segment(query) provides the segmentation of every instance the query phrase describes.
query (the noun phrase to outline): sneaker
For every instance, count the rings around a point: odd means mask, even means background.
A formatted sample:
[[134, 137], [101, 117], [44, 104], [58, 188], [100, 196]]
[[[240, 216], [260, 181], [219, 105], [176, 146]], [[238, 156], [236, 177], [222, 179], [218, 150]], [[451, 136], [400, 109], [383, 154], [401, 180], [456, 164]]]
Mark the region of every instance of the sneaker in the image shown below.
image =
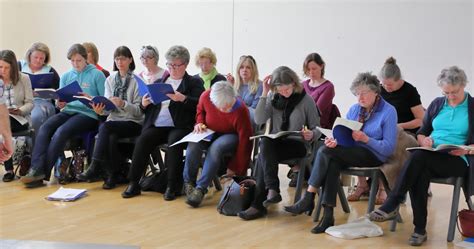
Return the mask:
[[15, 176], [13, 172], [9, 171], [10, 172], [5, 173], [2, 180], [4, 181], [2, 182], [9, 182], [13, 181]]
[[201, 203], [205, 194], [205, 191], [200, 188], [194, 188], [194, 189], [187, 197], [186, 203], [191, 206], [197, 208]]

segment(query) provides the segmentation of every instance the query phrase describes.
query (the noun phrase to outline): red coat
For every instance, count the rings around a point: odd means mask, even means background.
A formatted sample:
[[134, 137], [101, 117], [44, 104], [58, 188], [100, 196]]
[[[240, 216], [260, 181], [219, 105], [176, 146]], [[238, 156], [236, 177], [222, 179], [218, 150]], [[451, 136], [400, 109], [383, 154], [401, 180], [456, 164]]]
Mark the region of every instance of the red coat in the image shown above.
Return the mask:
[[252, 147], [252, 144], [249, 138], [252, 134], [252, 130], [249, 113], [248, 109], [241, 99], [236, 99], [241, 104], [235, 109], [228, 113], [221, 112], [210, 100], [210, 90], [207, 90], [201, 95], [197, 106], [196, 123], [203, 123], [210, 129], [220, 134], [233, 133], [238, 135], [239, 140], [236, 152], [230, 161], [227, 167], [238, 175], [246, 175], [246, 172], [249, 165]]

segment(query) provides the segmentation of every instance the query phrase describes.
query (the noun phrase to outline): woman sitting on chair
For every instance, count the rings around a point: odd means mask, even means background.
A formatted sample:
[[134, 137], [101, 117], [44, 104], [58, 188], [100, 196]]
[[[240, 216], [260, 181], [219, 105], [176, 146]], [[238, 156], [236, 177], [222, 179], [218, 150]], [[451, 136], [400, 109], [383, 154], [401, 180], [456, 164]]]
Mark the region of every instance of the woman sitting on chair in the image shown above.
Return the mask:
[[[278, 166], [279, 162], [289, 159], [300, 158], [307, 156], [307, 143], [310, 143], [319, 138], [321, 133], [316, 128], [319, 124], [319, 117], [317, 109], [312, 98], [304, 92], [301, 82], [295, 72], [286, 66], [281, 66], [274, 70], [271, 76], [267, 76], [264, 80], [262, 95], [255, 112], [255, 120], [257, 124], [264, 124], [269, 118], [271, 122], [271, 133], [273, 134], [282, 131], [301, 131], [301, 133], [296, 135], [272, 139], [265, 137], [261, 137], [257, 169], [257, 193], [251, 207], [244, 211], [238, 213], [239, 217], [246, 220], [256, 219], [265, 215], [267, 206], [282, 201], [280, 193], [278, 173]], [[270, 90], [273, 92], [267, 97]]]
[[[474, 195], [474, 150], [457, 149], [447, 153], [435, 152], [424, 150], [415, 150], [406, 162], [394, 189], [381, 207], [370, 214], [370, 219], [374, 221], [383, 221], [393, 219], [397, 216], [397, 209], [409, 190], [413, 213], [414, 232], [409, 239], [409, 245], [420, 246], [427, 238], [426, 228], [427, 220], [427, 209], [428, 189], [430, 182], [430, 178], [439, 177], [443, 178], [450, 177], [466, 177], [468, 181], [467, 196]], [[438, 78], [438, 85], [442, 90], [444, 97], [439, 97], [432, 101], [426, 112], [422, 125], [417, 135], [418, 142], [422, 147], [433, 148], [443, 144], [468, 145], [474, 148], [474, 99], [465, 90], [467, 79], [465, 72], [456, 65], [442, 70]]]
[[[211, 89], [204, 92], [201, 96], [197, 107], [196, 124], [194, 127], [194, 132], [199, 133], [204, 131], [208, 128], [216, 132], [211, 135], [210, 141], [201, 141], [197, 143], [190, 142], [186, 150], [186, 156], [184, 172], [185, 191], [187, 195], [187, 199], [186, 203], [194, 207], [199, 206], [203, 199], [209, 185], [222, 165], [225, 156], [230, 156], [227, 167], [227, 176], [241, 175], [245, 175], [249, 164], [252, 145], [249, 138], [252, 134], [252, 130], [248, 110], [244, 103], [237, 95], [231, 84], [225, 81], [221, 81], [214, 84]], [[203, 165], [201, 176], [196, 183], [197, 176], [202, 157], [203, 150], [208, 150]]]
[[[397, 111], [398, 126], [403, 129], [409, 134], [415, 136], [415, 134], [421, 125], [424, 114], [424, 110], [421, 101], [420, 96], [416, 88], [411, 84], [407, 82], [402, 78], [401, 71], [394, 58], [390, 56], [386, 61], [380, 72], [380, 77], [382, 81], [381, 95], [383, 99], [395, 107]], [[347, 197], [347, 201], [358, 201], [363, 194], [369, 194], [369, 186], [365, 177], [359, 176], [356, 190], [352, 194]], [[383, 184], [379, 184], [379, 188], [375, 202], [376, 205], [382, 205], [386, 198], [386, 193]]]
[[[56, 105], [62, 111], [50, 117], [41, 125], [37, 134], [31, 160], [31, 167], [27, 175], [23, 176], [20, 180], [28, 187], [36, 187], [42, 185], [43, 179], [49, 180], [50, 176], [51, 170], [58, 158], [63, 152], [68, 140], [85, 132], [94, 131], [97, 129], [99, 123], [97, 114], [91, 109], [79, 101], [74, 101], [67, 103], [61, 100], [57, 100]], [[86, 62], [87, 54], [85, 47], [80, 44], [74, 44], [68, 49], [67, 58], [71, 61], [72, 69], [61, 76], [60, 83], [60, 88], [75, 82], [79, 84], [84, 94], [92, 96], [102, 96], [104, 92], [105, 75], [93, 66]]]
[[[140, 135], [143, 118], [143, 114], [140, 108], [141, 98], [138, 93], [138, 86], [133, 74], [135, 67], [133, 56], [129, 48], [124, 46], [119, 46], [114, 53], [114, 63], [113, 70], [118, 72], [113, 73], [106, 80], [104, 96], [110, 100], [117, 108], [108, 114], [107, 121], [100, 125], [98, 135], [95, 144], [91, 163], [88, 170], [77, 177], [82, 181], [91, 181], [99, 176], [99, 170], [104, 169], [106, 172], [106, 179], [103, 185], [103, 189], [111, 189], [115, 187], [116, 183], [117, 170], [120, 164], [120, 154], [117, 142], [118, 139], [123, 138], [134, 137]], [[98, 115], [102, 115], [106, 114], [104, 104], [93, 105], [94, 110]]]
[[[189, 52], [184, 46], [173, 46], [167, 52], [165, 56], [170, 74], [163, 78], [158, 84], [170, 84], [175, 93], [167, 94], [169, 100], [162, 101], [161, 103], [153, 103], [151, 98], [147, 93], [142, 97], [141, 108], [146, 113], [141, 135], [137, 139], [133, 153], [132, 159], [132, 163], [128, 177], [130, 181], [129, 185], [122, 194], [122, 198], [130, 198], [141, 194], [141, 189], [139, 184], [139, 180], [146, 170], [147, 162], [147, 158], [158, 145], [165, 144], [170, 145], [178, 141], [193, 130], [193, 126], [195, 122], [196, 108], [199, 98], [204, 89], [202, 81], [200, 79], [190, 76], [186, 71], [190, 58]], [[167, 169], [167, 188], [163, 198], [168, 201], [173, 200], [181, 193], [182, 187], [183, 163], [183, 152], [185, 148], [185, 144], [179, 144], [174, 146], [169, 147], [165, 156], [165, 165]]]
[[380, 97], [380, 84], [376, 76], [366, 73], [361, 73], [357, 75], [350, 88], [352, 92], [358, 99], [358, 103], [352, 106], [346, 116], [347, 119], [362, 122], [363, 126], [361, 130], [352, 132], [352, 138], [355, 142], [355, 146], [345, 146], [339, 145], [336, 139], [327, 137], [324, 142], [325, 146], [320, 147], [315, 158], [310, 178], [308, 182], [309, 185], [303, 198], [293, 205], [285, 207], [285, 210], [294, 214], [300, 214], [307, 211], [311, 212], [314, 208], [314, 199], [318, 188], [322, 187], [321, 197], [324, 210], [323, 217], [318, 225], [311, 230], [312, 233], [323, 233], [329, 227], [334, 225], [334, 220], [333, 209], [336, 204], [337, 192], [340, 174], [340, 170], [350, 167], [376, 167], [382, 165], [394, 151], [396, 145], [397, 133], [397, 118], [395, 108]]
[[[33, 108], [33, 98], [31, 82], [27, 75], [19, 72], [16, 57], [13, 51], [9, 50], [0, 51], [0, 87], [4, 97], [6, 100], [6, 106], [8, 109], [10, 116], [11, 132], [18, 132], [27, 130], [31, 121], [30, 114]], [[9, 182], [14, 179], [13, 164], [13, 159], [11, 158], [4, 162], [5, 173], [2, 180], [5, 182]]]

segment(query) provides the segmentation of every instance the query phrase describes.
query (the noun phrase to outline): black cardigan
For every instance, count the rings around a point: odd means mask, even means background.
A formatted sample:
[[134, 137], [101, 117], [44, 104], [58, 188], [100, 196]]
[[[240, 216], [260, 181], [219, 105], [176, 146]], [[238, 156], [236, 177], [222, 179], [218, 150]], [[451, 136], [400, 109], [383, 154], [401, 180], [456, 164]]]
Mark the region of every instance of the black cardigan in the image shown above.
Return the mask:
[[[445, 102], [446, 97], [438, 97], [430, 104], [424, 117], [422, 125], [417, 134], [428, 136], [432, 133], [433, 129], [432, 124], [433, 120], [439, 113], [443, 106]], [[467, 144], [474, 144], [474, 98], [467, 94], [468, 102], [468, 116], [469, 124], [468, 133]], [[474, 195], [474, 155], [466, 155], [467, 159], [469, 163], [469, 168], [468, 177], [465, 177], [465, 191], [467, 191], [468, 196]]]
[[[194, 123], [195, 123], [196, 109], [201, 94], [204, 90], [203, 83], [201, 79], [197, 77], [193, 77], [185, 73], [181, 83], [176, 90], [186, 96], [185, 102], [180, 102], [170, 101], [169, 109], [171, 114], [172, 119], [176, 128], [184, 128], [193, 129]], [[161, 103], [156, 105], [152, 104], [148, 105], [145, 109], [140, 103], [140, 107], [141, 107], [145, 114], [145, 118], [142, 129], [143, 130], [153, 126], [156, 119], [161, 109]], [[166, 75], [160, 82], [165, 82], [170, 75]]]

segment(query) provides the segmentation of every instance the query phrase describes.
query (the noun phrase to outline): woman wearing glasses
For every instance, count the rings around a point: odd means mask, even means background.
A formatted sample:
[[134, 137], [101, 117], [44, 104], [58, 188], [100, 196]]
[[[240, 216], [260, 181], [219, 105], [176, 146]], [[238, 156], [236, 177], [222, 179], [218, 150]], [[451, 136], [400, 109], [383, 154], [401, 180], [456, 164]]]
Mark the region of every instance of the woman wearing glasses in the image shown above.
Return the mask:
[[226, 77], [221, 74], [217, 72], [216, 66], [217, 60], [215, 53], [209, 48], [202, 48], [197, 54], [195, 60], [196, 66], [200, 68], [201, 72], [195, 76], [202, 78], [204, 83], [204, 87], [207, 91], [214, 83], [221, 81], [225, 81]]
[[319, 120], [319, 114], [312, 98], [306, 94], [299, 78], [294, 71], [284, 65], [274, 70], [271, 76], [267, 76], [264, 80], [261, 100], [258, 104], [255, 113], [255, 121], [259, 124], [264, 124], [269, 118], [271, 121], [271, 134], [283, 131], [297, 131], [301, 130], [301, 134], [275, 139], [263, 137], [260, 141], [257, 172], [257, 193], [251, 207], [244, 211], [238, 213], [239, 217], [246, 220], [252, 220], [263, 216], [266, 212], [266, 208], [271, 204], [277, 203], [281, 201], [278, 173], [278, 163], [287, 159], [305, 157], [307, 152], [307, 143], [312, 142], [320, 137], [321, 133], [315, 128], [320, 125]]
[[[414, 86], [404, 80], [403, 80], [400, 69], [393, 57], [389, 57], [386, 61], [380, 72], [380, 77], [382, 81], [381, 97], [396, 108], [397, 112], [398, 122], [398, 126], [410, 134], [414, 136], [421, 124], [424, 115], [424, 111], [418, 91]], [[358, 177], [358, 182], [356, 190], [352, 194], [347, 197], [348, 201], [358, 201], [363, 194], [369, 194], [369, 186], [365, 177]], [[383, 184], [379, 184], [379, 188], [376, 199], [375, 204], [380, 206], [386, 200], [386, 193]], [[395, 180], [388, 182], [394, 182]]]
[[[19, 72], [16, 57], [13, 51], [9, 50], [0, 51], [0, 90], [4, 94], [1, 94], [5, 99], [6, 106], [10, 115], [11, 132], [17, 132], [27, 130], [31, 121], [30, 114], [33, 108], [33, 98], [31, 82], [27, 75]], [[4, 182], [9, 182], [14, 179], [13, 166], [13, 159], [11, 158], [4, 162], [5, 172], [3, 179]]]
[[[450, 177], [466, 177], [466, 196], [474, 195], [474, 149], [459, 149], [446, 153], [418, 150], [412, 153], [406, 162], [394, 189], [381, 207], [370, 214], [370, 219], [378, 222], [394, 219], [397, 214], [397, 207], [403, 202], [405, 194], [409, 191], [413, 214], [414, 231], [409, 238], [409, 245], [420, 246], [427, 238], [426, 226], [427, 222], [427, 211], [428, 189], [431, 177], [437, 177], [443, 178]], [[417, 139], [420, 146], [431, 148], [436, 147], [441, 144], [468, 145], [474, 148], [474, 98], [464, 90], [468, 81], [465, 72], [456, 65], [442, 70], [437, 80], [437, 84], [442, 90], [444, 97], [439, 97], [433, 100], [426, 111], [421, 128], [417, 131]]]
[[303, 198], [293, 205], [285, 207], [285, 210], [294, 214], [300, 214], [314, 209], [314, 201], [316, 193], [321, 186], [322, 190], [320, 196], [324, 210], [323, 217], [318, 225], [311, 230], [312, 233], [324, 233], [327, 228], [335, 224], [333, 211], [336, 204], [337, 191], [340, 174], [340, 170], [349, 167], [376, 167], [382, 165], [395, 150], [397, 135], [397, 118], [395, 108], [385, 101], [380, 95], [380, 83], [376, 76], [366, 73], [359, 73], [353, 82], [350, 89], [357, 98], [358, 103], [353, 105], [349, 110], [346, 116], [347, 119], [357, 121], [363, 123], [362, 129], [357, 131], [352, 131], [352, 138], [355, 142], [354, 145], [340, 145], [336, 139], [326, 137], [324, 143], [318, 150], [315, 157], [310, 177], [307, 190]]
[[159, 53], [157, 48], [153, 46], [147, 45], [148, 46], [143, 46], [140, 52], [140, 59], [145, 69], [137, 75], [143, 79], [145, 83], [149, 84], [153, 83], [162, 78], [166, 70], [158, 66], [159, 57]]
[[[151, 98], [147, 95], [143, 96], [141, 103], [141, 108], [145, 114], [145, 118], [141, 134], [136, 141], [132, 159], [132, 165], [128, 177], [130, 181], [129, 185], [122, 194], [122, 198], [130, 198], [141, 194], [141, 190], [138, 183], [146, 168], [148, 155], [159, 145], [164, 144], [170, 145], [176, 142], [192, 131], [195, 123], [196, 109], [199, 98], [204, 89], [201, 79], [190, 76], [186, 71], [190, 59], [190, 55], [187, 49], [182, 46], [173, 46], [167, 52], [165, 56], [169, 73], [160, 84], [170, 84], [174, 90], [174, 94], [166, 94], [171, 99], [158, 103], [152, 103]], [[174, 200], [176, 196], [180, 194], [182, 189], [183, 163], [183, 154], [186, 144], [182, 143], [175, 146], [169, 147], [165, 156], [165, 165], [167, 169], [167, 188], [163, 198], [166, 200]]]
[[114, 53], [114, 62], [113, 70], [117, 72], [111, 74], [107, 79], [105, 83], [105, 96], [115, 105], [116, 109], [111, 111], [104, 111], [105, 106], [102, 104], [93, 105], [94, 111], [99, 115], [108, 115], [107, 121], [101, 124], [95, 144], [91, 163], [87, 171], [79, 175], [78, 179], [84, 181], [91, 181], [99, 176], [99, 170], [104, 169], [106, 172], [106, 178], [102, 188], [107, 189], [111, 189], [115, 188], [120, 162], [120, 152], [116, 141], [121, 138], [134, 137], [140, 135], [143, 118], [143, 114], [140, 108], [141, 98], [138, 93], [138, 86], [133, 74], [135, 67], [133, 56], [129, 48], [125, 46], [119, 46]]
[[234, 88], [238, 93], [245, 103], [249, 109], [250, 117], [252, 124], [255, 124], [254, 117], [255, 109], [259, 101], [259, 98], [262, 94], [262, 83], [259, 79], [259, 75], [257, 65], [255, 60], [252, 56], [248, 55], [240, 57], [236, 73], [237, 77], [235, 78], [230, 74], [226, 75], [227, 80], [233, 84]]

